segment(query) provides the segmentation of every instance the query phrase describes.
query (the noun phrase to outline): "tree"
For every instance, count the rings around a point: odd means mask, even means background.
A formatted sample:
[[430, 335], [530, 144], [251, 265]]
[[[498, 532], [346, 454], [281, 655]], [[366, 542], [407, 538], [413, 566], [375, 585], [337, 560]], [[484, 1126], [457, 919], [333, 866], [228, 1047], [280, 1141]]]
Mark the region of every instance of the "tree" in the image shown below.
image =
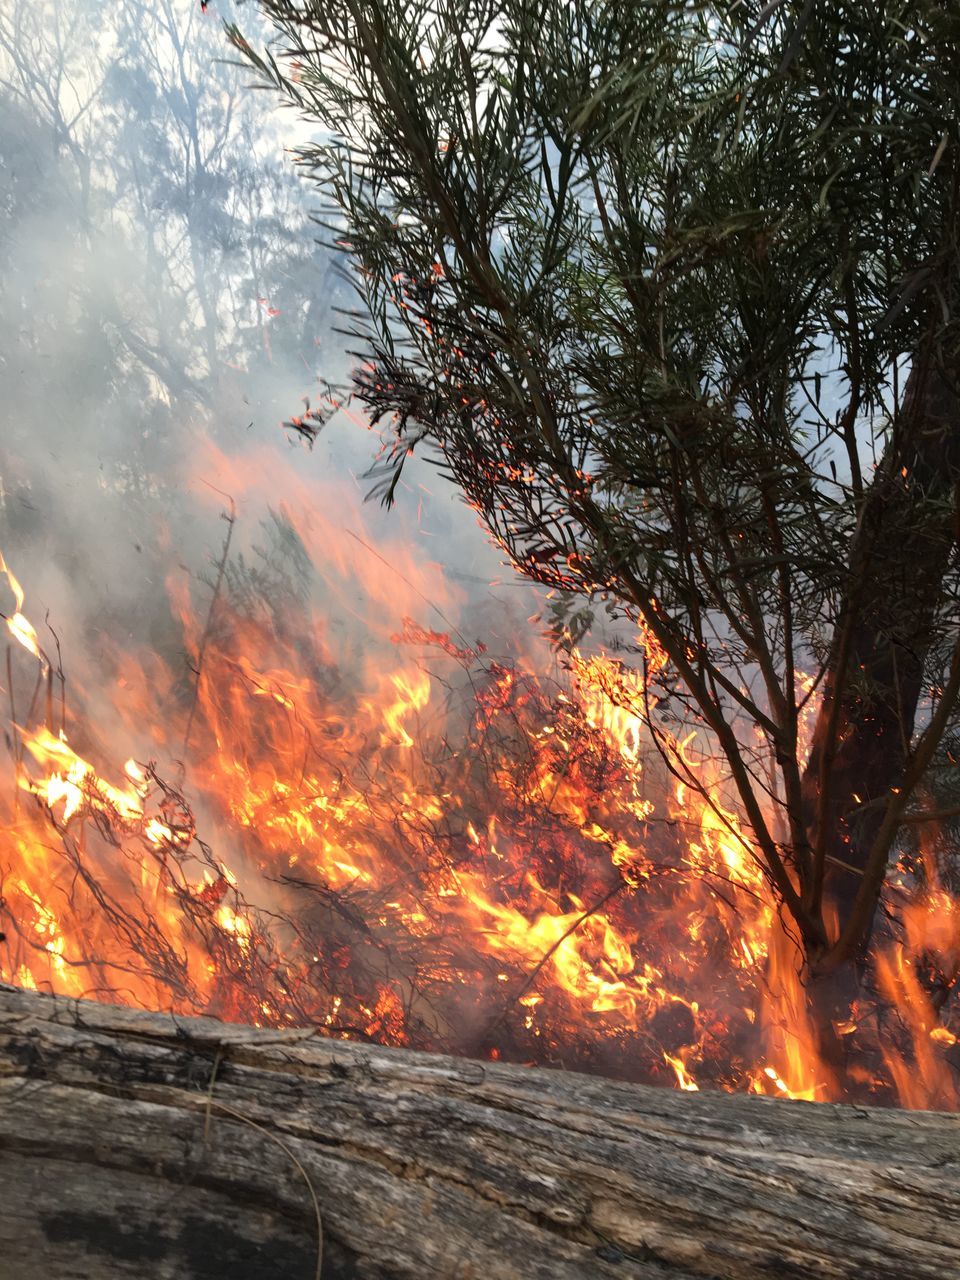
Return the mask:
[[[330, 256], [318, 256], [309, 241], [304, 193], [283, 157], [275, 123], [247, 93], [237, 69], [225, 64], [222, 33], [212, 15], [161, 0], [138, 6], [104, 6], [84, 0], [12, 0], [0, 14], [0, 246], [4, 303], [0, 317], [0, 386], [10, 418], [0, 443], [0, 516], [5, 532], [41, 537], [55, 499], [60, 520], [70, 519], [58, 476], [83, 474], [89, 491], [168, 517], [177, 496], [176, 472], [200, 429], [223, 436], [245, 428], [278, 370], [288, 386], [292, 367], [308, 382], [317, 362], [316, 340], [329, 324], [320, 305]], [[69, 412], [69, 433], [49, 406]], [[76, 512], [84, 537], [88, 510]]]
[[960, 14], [943, 0], [777, 4], [581, 0], [259, 0], [278, 32], [277, 44], [257, 52], [234, 26], [230, 37], [268, 85], [329, 133], [299, 156], [328, 199], [327, 225], [356, 268], [362, 353], [353, 392], [395, 437], [377, 492], [390, 503], [406, 456], [421, 445], [453, 479], [520, 572], [576, 601], [602, 604], [639, 628], [650, 693], [649, 729], [673, 769], [693, 788], [699, 781], [678, 746], [679, 724], [701, 725], [725, 765], [725, 788], [705, 799], [733, 798], [748, 825], [747, 844], [776, 893], [785, 927], [796, 936], [826, 1038], [866, 957], [891, 854], [960, 692], [956, 540], [960, 475], [958, 304], [958, 121]]

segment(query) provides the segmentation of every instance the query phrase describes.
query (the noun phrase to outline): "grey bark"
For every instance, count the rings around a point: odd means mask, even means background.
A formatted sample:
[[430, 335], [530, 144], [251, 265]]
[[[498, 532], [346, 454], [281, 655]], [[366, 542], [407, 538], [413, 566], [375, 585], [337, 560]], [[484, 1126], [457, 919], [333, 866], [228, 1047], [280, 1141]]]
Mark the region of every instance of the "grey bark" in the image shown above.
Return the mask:
[[57, 1280], [307, 1280], [317, 1274], [318, 1227], [313, 1194], [321, 1215], [324, 1280], [340, 1277], [482, 1280], [689, 1280], [693, 1277], [901, 1280], [960, 1278], [960, 1117], [658, 1090], [587, 1077], [330, 1041], [308, 1031], [268, 1031], [153, 1014], [0, 988], [0, 1278]]

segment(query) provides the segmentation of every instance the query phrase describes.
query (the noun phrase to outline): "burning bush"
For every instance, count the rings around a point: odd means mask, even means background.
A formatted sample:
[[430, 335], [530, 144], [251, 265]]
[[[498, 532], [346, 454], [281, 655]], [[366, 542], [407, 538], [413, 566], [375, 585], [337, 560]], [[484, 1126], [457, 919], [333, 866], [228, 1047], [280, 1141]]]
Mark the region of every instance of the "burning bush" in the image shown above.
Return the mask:
[[[289, 517], [274, 518], [269, 550], [224, 572], [207, 618], [181, 590], [170, 607], [192, 664], [181, 669], [118, 652], [104, 665], [117, 682], [112, 709], [121, 726], [104, 745], [89, 723], [94, 697], [64, 711], [63, 679], [23, 611], [23, 590], [5, 567], [16, 608], [7, 615], [10, 770], [3, 793], [1, 977], [21, 985], [181, 1012], [205, 1012], [262, 1025], [316, 1025], [329, 1035], [599, 1071], [627, 1078], [825, 1098], [850, 1092], [917, 1105], [953, 1106], [957, 1098], [946, 1056], [954, 1042], [955, 1008], [933, 990], [951, 990], [957, 964], [954, 902], [929, 880], [924, 895], [911, 895], [901, 942], [885, 938], [878, 970], [883, 1008], [864, 1000], [850, 1028], [852, 1073], [840, 1086], [819, 1060], [799, 977], [799, 960], [720, 775], [691, 739], [677, 745], [700, 786], [673, 779], [644, 732], [643, 680], [609, 654], [571, 651], [565, 667], [539, 675], [528, 660], [494, 656], [451, 626], [438, 630], [404, 616], [380, 621], [391, 643], [348, 673], [337, 660], [333, 618], [323, 626], [308, 585], [311, 560]], [[877, 1033], [889, 1034], [891, 1017], [900, 1028], [884, 1064]], [[136, 757], [119, 766], [110, 748], [123, 737]], [[904, 896], [907, 871], [891, 877], [891, 894]], [[328, 570], [327, 600], [345, 588]]]

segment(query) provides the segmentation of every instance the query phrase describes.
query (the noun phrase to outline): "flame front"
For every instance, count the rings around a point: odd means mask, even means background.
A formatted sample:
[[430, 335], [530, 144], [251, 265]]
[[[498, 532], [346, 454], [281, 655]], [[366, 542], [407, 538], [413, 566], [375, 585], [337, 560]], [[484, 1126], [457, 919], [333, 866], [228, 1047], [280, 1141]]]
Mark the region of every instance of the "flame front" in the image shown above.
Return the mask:
[[[87, 719], [56, 725], [48, 697], [43, 724], [17, 723], [0, 848], [0, 977], [31, 987], [185, 1012], [207, 1012], [260, 1024], [316, 1024], [327, 1033], [591, 1069], [694, 1089], [711, 1086], [817, 1100], [836, 1094], [810, 1028], [798, 961], [721, 774], [692, 737], [673, 744], [683, 780], [670, 780], [648, 748], [640, 677], [607, 655], [573, 653], [565, 676], [538, 677], [533, 660], [494, 661], [480, 643], [400, 617], [424, 599], [417, 583], [398, 601], [396, 581], [316, 518], [297, 526], [298, 537], [330, 566], [325, 599], [356, 615], [353, 584], [363, 563], [367, 629], [381, 628], [372, 658], [298, 603], [273, 612], [226, 597], [201, 654], [197, 613], [183, 587], [171, 583], [171, 607], [197, 676], [187, 681], [153, 655], [107, 654], [117, 682], [106, 748]], [[957, 1105], [944, 1053], [956, 1040], [922, 991], [912, 968], [932, 948], [960, 969], [956, 904], [943, 892], [913, 914], [909, 939], [879, 969], [886, 993], [907, 1020], [920, 1072], [888, 1052], [888, 1078], [908, 1105]], [[0, 558], [16, 607], [7, 627], [30, 656], [44, 663], [17, 579]], [[649, 666], [664, 660], [647, 636]]]

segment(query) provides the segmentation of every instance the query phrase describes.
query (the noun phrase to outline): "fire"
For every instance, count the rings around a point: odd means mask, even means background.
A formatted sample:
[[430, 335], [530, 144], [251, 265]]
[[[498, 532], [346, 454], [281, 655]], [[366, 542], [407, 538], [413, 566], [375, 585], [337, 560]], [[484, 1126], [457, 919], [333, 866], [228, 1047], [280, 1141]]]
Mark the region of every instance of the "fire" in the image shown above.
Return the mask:
[[142, 799], [138, 791], [118, 789], [98, 776], [92, 765], [78, 756], [69, 745], [63, 732], [57, 738], [45, 727], [25, 735], [25, 743], [32, 756], [46, 773], [40, 782], [23, 779], [21, 785], [27, 790], [40, 797], [52, 813], [59, 811], [60, 820], [66, 824], [86, 803], [100, 813], [119, 819], [125, 825], [140, 823], [143, 819]]
[[549, 965], [549, 974], [556, 986], [591, 1013], [618, 1015], [629, 1026], [638, 1027], [642, 1011], [651, 1012], [665, 992], [654, 984], [660, 976], [648, 966], [638, 973], [631, 945], [606, 916], [590, 910], [575, 895], [569, 894], [572, 910], [560, 912], [534, 876], [527, 876], [528, 901], [541, 901], [544, 909], [530, 916], [509, 904], [493, 902], [479, 876], [461, 871], [455, 877], [462, 902], [454, 907], [471, 935], [484, 938], [491, 952], [508, 956], [529, 973], [532, 965], [538, 973]]
[[[903, 937], [877, 955], [877, 977], [883, 996], [895, 1008], [908, 1034], [910, 1055], [888, 1035], [883, 1042], [884, 1058], [905, 1106], [960, 1110], [960, 1088], [944, 1052], [960, 1042], [960, 1036], [941, 1023], [935, 995], [947, 996], [960, 978], [960, 902], [943, 887], [936, 860], [926, 850], [923, 858], [925, 889], [902, 907]], [[933, 964], [940, 977], [941, 993], [932, 992], [920, 979], [923, 967]]]
[[15, 601], [14, 613], [10, 616], [0, 615], [5, 617], [7, 629], [16, 641], [41, 662], [46, 662], [41, 652], [37, 635], [34, 627], [22, 613], [25, 600], [25, 594], [19, 582], [7, 565], [0, 551], [0, 574], [4, 574]]
[[675, 1073], [678, 1087], [683, 1091], [692, 1092], [699, 1092], [699, 1086], [688, 1070], [685, 1063], [678, 1057], [674, 1057], [664, 1052], [664, 1059], [671, 1067]]
[[[201, 609], [182, 579], [169, 581], [170, 607], [194, 674], [187, 680], [155, 654], [101, 654], [117, 685], [100, 733], [94, 698], [57, 727], [50, 705], [12, 726], [13, 758], [0, 839], [0, 978], [30, 987], [275, 1025], [312, 1023], [335, 1035], [591, 1068], [694, 1090], [717, 1086], [813, 1100], [836, 1096], [836, 1083], [819, 1059], [794, 944], [786, 934], [726, 780], [692, 735], [668, 744], [679, 777], [669, 778], [647, 738], [643, 676], [606, 654], [572, 651], [566, 673], [548, 679], [536, 673], [544, 653], [495, 659], [481, 641], [415, 620], [432, 586], [422, 563], [384, 559], [325, 521], [318, 502], [307, 517], [285, 516], [307, 562], [325, 565], [325, 619], [293, 592], [279, 606], [251, 591], [225, 594], [205, 638]], [[887, 1074], [906, 1105], [958, 1105], [944, 1057], [959, 1038], [939, 1017], [918, 974], [925, 956], [960, 974], [960, 916], [954, 899], [930, 877], [926, 899], [905, 913], [905, 937], [878, 967], [885, 993], [903, 1017], [909, 1047], [886, 1049]], [[7, 626], [26, 654], [13, 678], [30, 687], [30, 658], [48, 672], [16, 578], [0, 558], [16, 606]], [[648, 672], [666, 662], [650, 635], [640, 635]]]
[[387, 729], [381, 736], [381, 745], [386, 746], [393, 743], [404, 748], [414, 747], [414, 741], [404, 726], [403, 722], [428, 705], [430, 695], [430, 683], [425, 674], [421, 673], [411, 681], [404, 674], [392, 674], [390, 679], [396, 690], [396, 700], [383, 709], [382, 716]]

